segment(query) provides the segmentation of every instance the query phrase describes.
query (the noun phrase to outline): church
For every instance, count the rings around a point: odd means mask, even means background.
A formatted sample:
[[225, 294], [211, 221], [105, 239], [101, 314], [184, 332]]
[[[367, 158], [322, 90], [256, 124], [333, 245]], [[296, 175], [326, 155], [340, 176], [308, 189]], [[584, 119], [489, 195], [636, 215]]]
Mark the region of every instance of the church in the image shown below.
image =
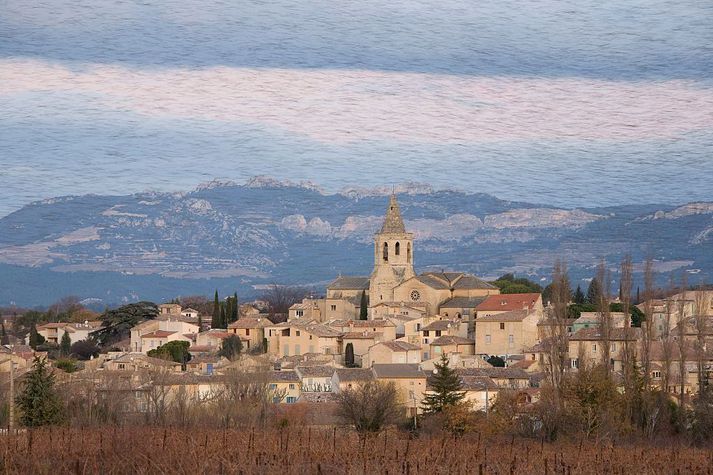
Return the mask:
[[325, 319], [358, 319], [362, 292], [367, 296], [369, 309], [368, 316], [370, 320], [398, 316], [419, 317], [437, 315], [453, 318], [468, 317], [474, 314], [475, 307], [490, 295], [499, 294], [499, 288], [473, 275], [460, 272], [428, 272], [417, 275], [414, 270], [414, 236], [405, 229], [396, 195], [391, 194], [383, 225], [374, 238], [374, 267], [370, 276], [340, 276], [328, 285], [325, 306]]

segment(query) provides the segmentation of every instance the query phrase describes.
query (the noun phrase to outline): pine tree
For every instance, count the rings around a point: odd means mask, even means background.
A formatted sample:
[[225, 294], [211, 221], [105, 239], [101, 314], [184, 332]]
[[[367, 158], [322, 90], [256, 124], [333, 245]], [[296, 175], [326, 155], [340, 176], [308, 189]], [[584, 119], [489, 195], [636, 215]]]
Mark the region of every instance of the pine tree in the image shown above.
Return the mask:
[[346, 344], [345, 351], [345, 366], [349, 368], [354, 367], [355, 365], [355, 358], [353, 345], [351, 342]]
[[220, 311], [221, 307], [217, 290], [215, 291], [213, 311], [211, 324], [211, 328], [220, 328]]
[[582, 290], [580, 285], [578, 285], [574, 296], [574, 303], [580, 305], [585, 303], [585, 296]]
[[15, 401], [22, 414], [20, 420], [26, 427], [36, 427], [46, 425], [55, 425], [61, 423], [64, 418], [64, 408], [61, 400], [54, 387], [55, 382], [54, 377], [47, 366], [45, 358], [35, 357], [32, 370], [27, 373], [22, 391], [18, 396]]
[[597, 304], [600, 298], [601, 294], [601, 286], [599, 281], [597, 278], [593, 278], [588, 288], [586, 300], [586, 303], [593, 304]]
[[67, 331], [65, 331], [61, 339], [60, 345], [60, 349], [62, 356], [67, 356], [70, 354], [71, 350], [71, 339]]
[[364, 289], [361, 294], [360, 309], [360, 320], [367, 320], [368, 316], [368, 306], [367, 299]]
[[433, 374], [428, 379], [429, 392], [425, 396], [423, 400], [423, 409], [425, 413], [430, 414], [442, 412], [445, 408], [458, 405], [465, 397], [460, 378], [456, 372], [448, 366], [449, 361], [445, 354], [442, 354], [440, 362], [435, 363], [435, 368]]

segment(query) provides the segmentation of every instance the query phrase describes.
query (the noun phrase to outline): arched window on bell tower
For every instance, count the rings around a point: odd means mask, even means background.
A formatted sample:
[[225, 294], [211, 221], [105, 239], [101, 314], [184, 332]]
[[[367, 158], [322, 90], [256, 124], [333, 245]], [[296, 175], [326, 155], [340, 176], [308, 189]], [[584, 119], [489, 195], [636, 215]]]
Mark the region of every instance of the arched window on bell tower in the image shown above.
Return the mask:
[[409, 242], [407, 245], [407, 262], [410, 263], [411, 261], [411, 245]]
[[400, 255], [400, 243], [398, 242], [396, 242], [395, 247], [395, 254], [396, 256]]
[[384, 262], [388, 262], [388, 243], [385, 242], [383, 246], [383, 258]]

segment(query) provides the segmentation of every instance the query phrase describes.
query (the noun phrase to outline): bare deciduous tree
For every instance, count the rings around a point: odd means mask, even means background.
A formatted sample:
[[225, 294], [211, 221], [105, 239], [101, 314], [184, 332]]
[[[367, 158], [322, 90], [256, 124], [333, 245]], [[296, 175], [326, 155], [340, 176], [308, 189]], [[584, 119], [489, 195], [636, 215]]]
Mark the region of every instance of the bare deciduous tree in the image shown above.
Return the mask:
[[361, 438], [381, 432], [387, 426], [394, 423], [405, 416], [405, 410], [399, 401], [397, 387], [392, 383], [386, 383], [374, 381], [369, 381], [354, 387], [343, 390], [337, 394], [338, 405], [337, 414], [344, 422], [354, 427], [359, 434]]

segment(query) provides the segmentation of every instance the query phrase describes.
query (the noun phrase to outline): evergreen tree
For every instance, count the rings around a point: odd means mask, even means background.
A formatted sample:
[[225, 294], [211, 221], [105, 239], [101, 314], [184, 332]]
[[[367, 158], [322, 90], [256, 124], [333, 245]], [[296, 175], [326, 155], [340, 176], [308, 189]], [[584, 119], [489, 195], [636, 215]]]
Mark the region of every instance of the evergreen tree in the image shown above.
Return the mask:
[[213, 311], [211, 324], [211, 328], [220, 328], [220, 311], [221, 307], [217, 290], [215, 291]]
[[602, 292], [600, 283], [597, 278], [593, 278], [588, 288], [586, 300], [586, 303], [593, 304], [597, 304], [600, 298]]
[[6, 329], [4, 325], [4, 321], [3, 321], [1, 322], [0, 323], [1, 327], [0, 340], [0, 344], [4, 345], [8, 345], [9, 343], [9, 338], [6, 332]]
[[237, 294], [237, 292], [234, 292], [233, 299], [233, 311], [230, 319], [230, 323], [237, 321], [239, 318], [239, 302]]
[[228, 296], [225, 300], [224, 305], [224, 316], [222, 316], [221, 327], [222, 328], [227, 328], [227, 323], [229, 322], [230, 316], [232, 313], [232, 308], [233, 302], [232, 297]]
[[60, 349], [62, 356], [67, 356], [70, 354], [71, 350], [71, 339], [67, 331], [65, 331], [61, 339], [60, 345]]
[[364, 289], [361, 294], [360, 307], [360, 320], [367, 320], [368, 316], [368, 304], [366, 295]]
[[425, 396], [423, 400], [423, 409], [425, 413], [430, 414], [441, 412], [446, 408], [458, 405], [465, 398], [465, 393], [462, 389], [461, 380], [456, 371], [448, 366], [449, 361], [445, 354], [442, 354], [440, 362], [435, 363], [435, 368], [432, 375], [428, 379], [428, 385], [429, 391]]
[[55, 383], [54, 376], [47, 367], [45, 358], [35, 357], [32, 370], [27, 373], [22, 391], [17, 397], [15, 402], [22, 413], [20, 420], [22, 424], [28, 427], [36, 427], [46, 425], [55, 425], [61, 423], [64, 418], [64, 408], [61, 400], [54, 387]]
[[236, 335], [231, 335], [223, 340], [218, 355], [226, 358], [232, 361], [239, 357], [243, 349], [241, 339]]
[[346, 345], [345, 350], [345, 366], [349, 368], [354, 367], [355, 365], [355, 360], [353, 344], [351, 342]]
[[35, 325], [33, 321], [30, 328], [29, 339], [29, 346], [36, 350], [37, 347], [45, 342], [45, 338], [37, 332]]
[[203, 330], [203, 320], [202, 315], [200, 312], [198, 315], [198, 320], [197, 324], [199, 328], [199, 332], [202, 332]]
[[226, 313], [226, 309], [225, 305], [223, 305], [220, 310], [220, 314], [219, 325], [214, 328], [227, 328], [226, 321], [227, 320]]
[[585, 296], [582, 290], [580, 285], [578, 285], [574, 295], [574, 303], [578, 305], [584, 304], [585, 302]]
[[634, 303], [635, 305], [639, 305], [641, 303], [640, 296], [640, 287], [637, 286], [636, 300]]

